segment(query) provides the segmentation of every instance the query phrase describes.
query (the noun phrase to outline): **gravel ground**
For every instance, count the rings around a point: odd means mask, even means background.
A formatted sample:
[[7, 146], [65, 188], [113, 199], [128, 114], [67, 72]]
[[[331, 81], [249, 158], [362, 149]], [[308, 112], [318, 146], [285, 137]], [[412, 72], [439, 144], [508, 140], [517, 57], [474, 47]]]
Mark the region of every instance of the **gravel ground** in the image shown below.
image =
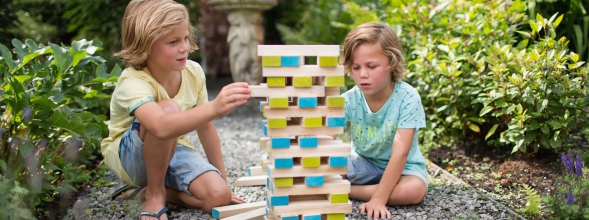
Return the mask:
[[[429, 191], [424, 201], [418, 205], [397, 207], [388, 207], [393, 219], [518, 219], [522, 218], [511, 210], [484, 195], [455, 177], [441, 169], [434, 164], [428, 164], [428, 171]], [[258, 107], [260, 99], [252, 99], [246, 105], [239, 107], [227, 116], [214, 120], [220, 137], [224, 159], [231, 190], [247, 202], [265, 201], [263, 187], [244, 187], [236, 186], [237, 177], [247, 176], [247, 168], [259, 165], [261, 156], [266, 152], [258, 148], [258, 138], [263, 135], [260, 123], [262, 116]], [[109, 173], [106, 177], [114, 183], [107, 187], [98, 188], [90, 186], [81, 195], [64, 219], [138, 219], [139, 215], [141, 202], [137, 200], [115, 201], [109, 200], [110, 194], [123, 185], [113, 174]], [[188, 220], [199, 219], [216, 219], [200, 210], [189, 209], [172, 205], [168, 205], [172, 213], [170, 217], [174, 219]], [[353, 213], [345, 215], [351, 220], [356, 219], [366, 219], [365, 214], [359, 212], [357, 208], [361, 203], [352, 199], [353, 205]], [[199, 148], [200, 144], [195, 133], [191, 134], [193, 143]], [[200, 148], [199, 152], [204, 156], [204, 151]], [[212, 94], [210, 99], [214, 98]]]

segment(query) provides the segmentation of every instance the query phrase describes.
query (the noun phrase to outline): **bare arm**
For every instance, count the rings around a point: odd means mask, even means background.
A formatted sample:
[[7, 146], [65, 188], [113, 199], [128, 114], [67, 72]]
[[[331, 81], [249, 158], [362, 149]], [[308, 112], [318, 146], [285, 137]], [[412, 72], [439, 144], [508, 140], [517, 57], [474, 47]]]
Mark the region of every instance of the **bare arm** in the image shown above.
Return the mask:
[[220, 143], [219, 137], [215, 127], [214, 123], [211, 121], [200, 127], [196, 131], [198, 135], [200, 141], [206, 154], [208, 161], [220, 171], [224, 179], [226, 180], [226, 172], [223, 161]]

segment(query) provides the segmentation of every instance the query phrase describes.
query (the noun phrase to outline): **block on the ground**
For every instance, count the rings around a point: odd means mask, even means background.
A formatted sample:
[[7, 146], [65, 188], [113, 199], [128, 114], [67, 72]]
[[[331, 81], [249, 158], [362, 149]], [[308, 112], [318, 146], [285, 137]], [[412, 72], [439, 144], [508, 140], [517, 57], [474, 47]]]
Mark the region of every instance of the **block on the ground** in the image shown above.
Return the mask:
[[293, 78], [293, 86], [296, 87], [311, 87], [312, 85], [312, 81], [313, 81], [311, 76], [296, 76], [294, 77]]
[[286, 78], [284, 77], [267, 77], [267, 86], [270, 87], [285, 87], [286, 85]]
[[341, 96], [328, 96], [327, 98], [326, 96], [327, 102], [327, 107], [330, 108], [344, 108], [345, 98]]
[[287, 122], [286, 118], [268, 118], [268, 128], [271, 129], [280, 128], [280, 129], [288, 127], [287, 126]]
[[260, 201], [262, 202], [245, 203], [234, 205], [223, 206], [219, 207], [215, 207], [212, 209], [212, 213], [213, 217], [220, 219], [220, 218], [224, 218], [236, 215], [245, 212], [265, 207], [266, 203], [265, 201]]
[[316, 108], [317, 106], [317, 97], [299, 97], [298, 100], [298, 107], [301, 108]]
[[269, 100], [269, 104], [270, 108], [288, 108], [289, 104], [289, 98], [287, 97], [270, 97]]
[[303, 167], [308, 168], [319, 167], [321, 163], [321, 158], [319, 157], [302, 157], [301, 162]]
[[343, 167], [347, 166], [348, 162], [348, 157], [346, 156], [331, 156], [328, 161], [329, 165], [329, 166], [334, 167]]
[[314, 187], [323, 186], [325, 181], [324, 180], [324, 176], [306, 176], [305, 179], [305, 185], [309, 187]]
[[303, 127], [308, 128], [322, 127], [323, 123], [322, 122], [322, 117], [318, 116], [314, 117], [304, 117], [303, 120]]
[[290, 67], [296, 67], [300, 66], [300, 60], [301, 60], [300, 56], [281, 56], [281, 66]]
[[267, 176], [265, 175], [258, 175], [260, 176], [256, 176], [238, 177], [236, 185], [239, 186], [261, 186], [265, 185]]
[[336, 56], [320, 56], [318, 57], [319, 61], [318, 62], [319, 66], [324, 67], [334, 67], [338, 65], [338, 57]]
[[328, 87], [341, 87], [345, 85], [345, 80], [344, 76], [327, 76], [325, 79], [325, 86]]
[[281, 65], [281, 56], [263, 56], [262, 59], [262, 66], [267, 67], [280, 67]]

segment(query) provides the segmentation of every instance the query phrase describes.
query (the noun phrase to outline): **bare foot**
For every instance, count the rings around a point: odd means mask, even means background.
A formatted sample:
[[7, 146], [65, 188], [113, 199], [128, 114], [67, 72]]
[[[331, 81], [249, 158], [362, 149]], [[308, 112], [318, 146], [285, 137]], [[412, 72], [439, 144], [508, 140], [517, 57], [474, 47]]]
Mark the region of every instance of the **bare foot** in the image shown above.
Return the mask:
[[[151, 215], [156, 215], [165, 208], [165, 195], [159, 194], [149, 194], [152, 196], [146, 196], [147, 192], [144, 192], [144, 195], [145, 199], [141, 207], [141, 212], [149, 212], [153, 214]], [[144, 220], [157, 219], [156, 217], [146, 216], [141, 216], [141, 220]], [[163, 220], [167, 220], [168, 218], [166, 213], [164, 213], [158, 218]]]
[[[119, 195], [114, 198], [118, 201], [128, 199], [132, 199], [144, 200], [145, 196], [145, 187], [140, 187], [142, 188], [130, 189]], [[139, 190], [135, 195], [131, 198], [131, 195], [137, 190]]]

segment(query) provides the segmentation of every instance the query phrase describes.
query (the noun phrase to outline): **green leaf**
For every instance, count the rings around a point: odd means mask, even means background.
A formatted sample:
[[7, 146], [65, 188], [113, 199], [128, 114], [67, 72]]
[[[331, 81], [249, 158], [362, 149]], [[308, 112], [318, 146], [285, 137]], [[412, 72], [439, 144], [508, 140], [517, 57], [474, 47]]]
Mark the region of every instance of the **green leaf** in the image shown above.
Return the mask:
[[53, 51], [54, 57], [54, 63], [58, 69], [59, 73], [64, 74], [71, 64], [71, 57], [69, 57], [67, 51], [63, 48], [58, 45], [50, 43], [49, 44]]
[[538, 108], [538, 112], [542, 112], [548, 105], [549, 101], [548, 103], [548, 99], [543, 99]]
[[556, 29], [561, 22], [563, 18], [564, 14], [563, 14], [559, 16], [553, 24], [553, 28]]
[[24, 82], [31, 78], [31, 75], [19, 75], [12, 77], [17, 80], [19, 83], [24, 84]]
[[546, 123], [552, 126], [554, 130], [561, 128], [563, 125], [561, 123], [551, 120], [547, 121]]
[[539, 26], [535, 21], [531, 20], [530, 19], [529, 23], [532, 30], [532, 33], [537, 33], [539, 29], [539, 27], [537, 26]]
[[13, 51], [16, 53], [20, 61], [21, 60], [28, 54], [28, 51], [26, 47], [21, 41], [17, 39], [14, 39], [13, 38], [12, 43], [14, 47]]
[[115, 64], [115, 65], [111, 71], [109, 75], [110, 77], [117, 76], [117, 77], [120, 76], [121, 71], [122, 73], [122, 68], [117, 64]]
[[74, 52], [73, 56], [72, 67], [73, 67], [77, 66], [80, 61], [84, 58], [86, 57], [86, 52], [84, 51], [77, 51], [75, 52]]
[[9, 72], [13, 73], [15, 69], [18, 65], [18, 63], [11, 58], [12, 56], [12, 54], [7, 47], [2, 44], [0, 44], [0, 54], [1, 54], [4, 61], [5, 61], [9, 68]]
[[491, 106], [486, 106], [480, 111], [479, 116], [481, 117], [490, 112], [495, 109]]
[[0, 160], [0, 172], [1, 170], [4, 174], [4, 171], [8, 170], [7, 169], [7, 165], [5, 161], [1, 159]]
[[531, 34], [527, 32], [520, 31], [516, 31], [516, 33], [518, 33], [522, 35], [527, 38], [532, 38]]
[[486, 140], [495, 133], [496, 129], [498, 128], [498, 124], [494, 124], [496, 125], [492, 125], [494, 126], [490, 129], [485, 137], [485, 141]]
[[86, 125], [85, 130], [85, 136], [88, 138], [99, 140], [103, 138], [101, 134], [102, 130], [101, 126], [95, 123], [90, 123]]
[[475, 132], [480, 133], [480, 129], [478, 125], [471, 123], [469, 126], [470, 129]]
[[507, 105], [506, 101], [504, 99], [500, 99], [496, 101], [495, 100], [495, 105], [498, 107], [506, 107]]
[[65, 98], [63, 94], [59, 91], [55, 90], [51, 92], [52, 95], [48, 98], [51, 100], [56, 104], [58, 104], [62, 102]]

